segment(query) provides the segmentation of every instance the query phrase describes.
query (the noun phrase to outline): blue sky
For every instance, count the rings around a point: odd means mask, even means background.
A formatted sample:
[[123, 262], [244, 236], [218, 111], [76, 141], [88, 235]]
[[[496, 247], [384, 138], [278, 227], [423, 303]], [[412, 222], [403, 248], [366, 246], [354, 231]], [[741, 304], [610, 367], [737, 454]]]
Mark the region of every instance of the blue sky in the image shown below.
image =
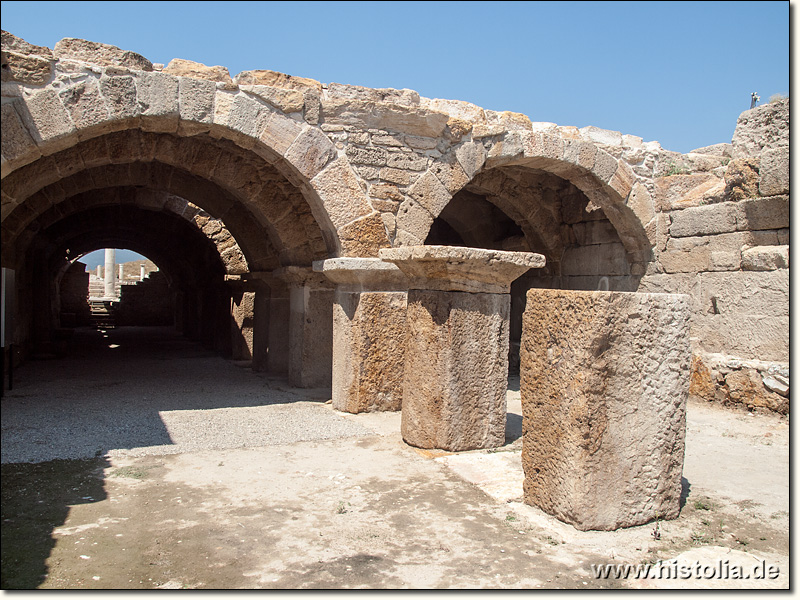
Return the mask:
[[91, 2], [2, 2], [2, 28], [35, 44], [51, 47], [63, 37], [76, 37], [112, 44], [165, 64], [176, 57], [227, 67], [232, 76], [247, 69], [269, 69], [323, 81], [378, 87], [411, 88], [423, 96], [466, 100], [488, 109], [522, 112], [533, 120], [583, 127], [589, 124], [658, 141], [667, 149], [686, 152], [701, 146], [730, 141], [739, 114], [750, 107], [750, 92], [757, 91], [765, 103], [773, 93], [789, 94], [789, 2]]

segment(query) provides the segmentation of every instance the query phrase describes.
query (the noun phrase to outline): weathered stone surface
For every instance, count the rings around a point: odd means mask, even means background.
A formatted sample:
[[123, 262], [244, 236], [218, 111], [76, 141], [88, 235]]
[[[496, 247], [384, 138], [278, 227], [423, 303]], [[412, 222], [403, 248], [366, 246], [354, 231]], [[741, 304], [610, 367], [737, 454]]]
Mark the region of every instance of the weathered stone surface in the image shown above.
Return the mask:
[[54, 58], [52, 50], [46, 47], [33, 45], [18, 37], [4, 30], [0, 34], [0, 48], [5, 52], [14, 52], [27, 55], [35, 55], [50, 59]]
[[674, 175], [655, 179], [656, 205], [660, 211], [677, 210], [721, 201], [725, 190], [725, 182], [711, 173], [699, 173], [695, 174]]
[[726, 202], [719, 204], [689, 208], [671, 213], [670, 235], [674, 237], [685, 237], [733, 232], [737, 230], [737, 217], [739, 210], [735, 203]]
[[786, 316], [768, 316], [748, 313], [706, 314], [698, 311], [693, 317], [692, 337], [696, 338], [698, 349], [708, 353], [721, 353], [744, 357], [755, 357], [767, 361], [780, 361], [784, 362], [789, 360], [789, 332], [790, 318]]
[[530, 269], [543, 267], [545, 263], [544, 255], [527, 252], [512, 252], [471, 248], [432, 245], [385, 249], [379, 251], [379, 258], [395, 264], [410, 278], [412, 286], [438, 290], [495, 293], [508, 293], [512, 281]]
[[781, 245], [779, 246], [758, 246], [750, 248], [746, 248], [742, 250], [742, 260], [741, 265], [743, 270], [754, 271], [769, 271], [789, 268], [789, 245]]
[[231, 315], [232, 325], [231, 329], [232, 341], [232, 356], [234, 360], [252, 360], [253, 356], [254, 313], [255, 293], [241, 290], [234, 290], [231, 303]]
[[65, 89], [58, 94], [76, 126], [80, 129], [102, 124], [108, 121], [110, 115], [109, 110], [102, 98], [97, 80], [93, 79], [87, 79]]
[[352, 292], [337, 290], [334, 300], [333, 329], [333, 342], [336, 349], [333, 356], [332, 403], [336, 410], [352, 413], [379, 411], [397, 411], [401, 409], [403, 394], [403, 379], [405, 358], [406, 314], [406, 293], [401, 291], [391, 292]]
[[788, 397], [790, 388], [788, 382], [779, 376], [764, 374], [762, 377], [762, 382], [767, 389], [771, 391], [779, 394], [784, 397]]
[[365, 194], [345, 157], [340, 157], [329, 163], [326, 168], [312, 179], [311, 183], [318, 194], [332, 223], [337, 230], [359, 218], [369, 215], [372, 211]]
[[352, 292], [379, 291], [407, 291], [409, 282], [403, 272], [395, 265], [377, 258], [360, 258], [340, 257], [321, 261], [314, 261], [313, 270], [326, 276], [330, 281], [338, 286], [336, 290]]
[[144, 57], [136, 53], [122, 50], [115, 46], [73, 38], [65, 38], [56, 43], [54, 50], [54, 56], [60, 60], [69, 59], [81, 61], [103, 66], [111, 66], [124, 67], [136, 70], [147, 71], [153, 71], [153, 64]]
[[565, 250], [562, 260], [562, 269], [565, 274], [576, 275], [630, 275], [630, 267], [625, 248], [618, 240], [616, 243], [609, 243], [597, 245], [572, 247]]
[[216, 87], [212, 81], [182, 77], [179, 80], [179, 107], [181, 120], [202, 123], [212, 123], [214, 114], [214, 102]]
[[374, 213], [356, 220], [338, 230], [341, 252], [344, 256], [363, 257], [377, 257], [381, 248], [391, 247], [382, 215]]
[[291, 90], [269, 86], [261, 85], [247, 85], [240, 87], [243, 91], [256, 96], [285, 113], [301, 112], [305, 104], [303, 93], [297, 90]]
[[11, 99], [2, 98], [2, 112], [3, 134], [0, 140], [2, 155], [6, 160], [24, 155], [29, 152], [36, 152], [36, 145], [27, 129], [24, 125], [15, 107], [17, 105], [24, 109], [22, 100], [18, 99], [9, 100]]
[[699, 355], [694, 354], [692, 358], [691, 374], [689, 394], [707, 401], [712, 401], [717, 399], [721, 399], [721, 392], [718, 392], [716, 382], [712, 375], [711, 371]]
[[324, 133], [316, 127], [306, 126], [297, 137], [287, 151], [284, 157], [304, 176], [310, 180], [320, 173], [337, 155], [336, 149]]
[[237, 88], [231, 78], [227, 68], [222, 66], [209, 66], [189, 60], [174, 58], [162, 72], [171, 75], [205, 80], [224, 84], [224, 88], [233, 90]]
[[733, 154], [735, 158], [747, 156], [758, 156], [763, 148], [775, 148], [789, 145], [789, 98], [775, 102], [771, 102], [746, 111], [739, 116], [732, 140]]
[[765, 388], [761, 377], [756, 369], [744, 368], [730, 373], [725, 376], [725, 385], [727, 386], [729, 401], [733, 403], [742, 404], [751, 410], [755, 408], [766, 408], [782, 414], [789, 414], [789, 400], [776, 393]]
[[[774, 271], [729, 273], [704, 273], [700, 276], [701, 288], [701, 302], [703, 307], [708, 307], [711, 314], [725, 315], [729, 314], [780, 317], [789, 315], [789, 273], [787, 269]], [[788, 345], [788, 334], [786, 340]]]
[[408, 293], [406, 360], [403, 388], [401, 432], [404, 440], [415, 447], [460, 451], [502, 446], [505, 439], [505, 394], [507, 385], [510, 296], [506, 294], [491, 294], [419, 290], [411, 289]]
[[547, 290], [529, 290], [524, 318], [521, 363], [521, 388], [523, 407], [523, 438], [524, 500], [582, 530], [595, 529], [608, 530], [641, 524], [657, 518], [670, 519], [679, 515], [685, 431], [685, 407], [690, 381], [689, 304], [686, 296]]
[[52, 78], [53, 72], [53, 66], [52, 61], [41, 57], [24, 54], [8, 51], [2, 51], [2, 82], [13, 81], [26, 84], [37, 85], [44, 85]]
[[764, 198], [756, 198], [739, 202], [736, 217], [737, 229], [741, 231], [770, 230], [776, 229], [789, 228], [790, 220], [790, 208], [789, 195]]
[[763, 150], [761, 154], [759, 192], [761, 196], [771, 196], [785, 194], [789, 194], [789, 146], [783, 146], [778, 148], [768, 149]]
[[437, 137], [443, 133], [450, 117], [447, 114], [423, 109], [412, 106], [399, 106], [384, 102], [354, 100], [346, 97], [328, 95], [322, 99], [322, 117], [326, 123], [346, 125], [364, 128], [382, 129], [388, 131], [395, 131], [423, 137]]
[[737, 201], [758, 196], [759, 176], [759, 159], [756, 157], [748, 157], [733, 160], [728, 164], [724, 174], [725, 186], [725, 196], [727, 200]]

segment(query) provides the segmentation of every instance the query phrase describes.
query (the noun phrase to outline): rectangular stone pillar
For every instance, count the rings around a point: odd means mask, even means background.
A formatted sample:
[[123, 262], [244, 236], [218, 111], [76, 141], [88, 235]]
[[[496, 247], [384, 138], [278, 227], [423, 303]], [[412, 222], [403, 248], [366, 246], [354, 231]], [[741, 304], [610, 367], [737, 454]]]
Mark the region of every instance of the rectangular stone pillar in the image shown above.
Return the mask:
[[681, 295], [567, 291], [535, 289], [529, 291], [524, 315], [521, 357], [521, 389], [523, 420], [524, 501], [582, 530], [610, 530], [678, 516], [680, 510], [681, 480], [684, 454], [685, 414], [690, 377], [689, 298]]
[[313, 272], [311, 268], [290, 266], [274, 271], [274, 275], [287, 283], [289, 288], [289, 351], [288, 378], [291, 385], [304, 388], [331, 386], [332, 352], [332, 309], [334, 293], [333, 286], [323, 275]]
[[409, 279], [405, 368], [404, 372], [401, 432], [405, 442], [417, 447], [461, 451], [502, 446], [505, 440], [506, 407], [505, 402], [508, 366], [510, 296], [509, 289], [511, 282], [530, 268], [544, 266], [544, 257], [538, 254], [437, 246], [417, 246], [380, 250], [380, 258], [397, 265]]
[[321, 272], [336, 284], [333, 311], [333, 335], [332, 390], [333, 407], [338, 410], [353, 413], [376, 411], [399, 411], [402, 405], [404, 359], [405, 355], [407, 279], [395, 265], [373, 258], [337, 258], [313, 263], [315, 271]]
[[254, 338], [254, 320], [255, 292], [250, 290], [240, 281], [227, 281], [231, 291], [231, 304], [230, 308], [231, 320], [231, 345], [232, 359], [238, 361], [249, 361], [253, 360]]

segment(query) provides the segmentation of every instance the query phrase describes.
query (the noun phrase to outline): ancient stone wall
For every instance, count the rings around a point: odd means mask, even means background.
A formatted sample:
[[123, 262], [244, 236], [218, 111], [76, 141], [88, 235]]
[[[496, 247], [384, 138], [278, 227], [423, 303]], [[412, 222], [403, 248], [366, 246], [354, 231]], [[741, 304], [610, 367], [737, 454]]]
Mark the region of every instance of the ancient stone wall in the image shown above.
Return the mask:
[[[65, 38], [52, 49], [34, 46], [4, 31], [2, 35], [2, 265], [18, 269], [31, 264], [30, 249], [42, 229], [91, 206], [128, 205], [150, 212], [171, 211], [193, 222], [214, 244], [229, 276], [263, 273], [334, 257], [377, 257], [381, 248], [440, 243], [542, 253], [548, 262], [511, 287], [511, 340], [519, 340], [525, 292], [529, 287], [683, 293], [690, 295], [696, 374], [704, 364], [710, 376], [697, 383], [724, 399], [744, 397], [734, 389], [737, 378], [788, 374], [788, 100], [743, 112], [731, 144], [721, 143], [684, 154], [665, 150], [656, 142], [590, 126], [581, 128], [532, 121], [520, 113], [490, 111], [463, 101], [424, 98], [412, 90], [378, 89], [316, 81], [266, 70], [247, 71], [231, 77], [226, 68], [177, 59], [164, 66], [114, 46]], [[22, 323], [18, 335], [28, 335], [29, 325]]]

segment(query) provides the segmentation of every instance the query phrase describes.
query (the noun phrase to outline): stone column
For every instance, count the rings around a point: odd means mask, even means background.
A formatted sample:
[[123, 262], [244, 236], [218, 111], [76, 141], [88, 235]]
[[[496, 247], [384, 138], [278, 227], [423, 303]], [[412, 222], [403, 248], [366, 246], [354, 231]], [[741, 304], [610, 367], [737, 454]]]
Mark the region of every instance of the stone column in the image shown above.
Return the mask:
[[336, 258], [313, 263], [314, 270], [322, 273], [336, 285], [333, 312], [332, 400], [334, 409], [352, 413], [376, 411], [396, 411], [401, 410], [405, 351], [406, 318], [408, 279], [396, 266], [376, 258]]
[[521, 356], [521, 389], [523, 420], [524, 501], [582, 530], [609, 530], [642, 524], [657, 518], [670, 519], [679, 516], [684, 448], [686, 403], [690, 381], [689, 296], [678, 295], [533, 289], [528, 292], [524, 316]]
[[505, 442], [506, 396], [508, 370], [510, 283], [529, 269], [545, 266], [545, 258], [540, 254], [439, 246], [416, 246], [381, 250], [380, 258], [397, 265], [409, 279], [406, 349], [401, 428], [403, 439], [412, 446], [458, 451], [497, 447]]
[[143, 281], [145, 277], [145, 266], [146, 265], [142, 264], [140, 266], [140, 281]]
[[104, 298], [111, 298], [115, 297], [115, 249], [111, 248], [105, 248], [105, 255], [104, 278]]
[[[281, 375], [287, 375], [288, 333], [289, 310], [288, 289], [285, 283], [273, 277], [271, 272], [250, 272], [242, 275], [242, 281], [246, 291], [253, 292], [252, 307], [252, 370], [260, 372], [268, 372]], [[272, 310], [273, 300], [281, 300], [280, 291], [274, 294], [272, 290], [284, 290], [285, 310]], [[284, 335], [273, 340], [273, 328], [278, 335], [283, 331]], [[283, 365], [283, 370], [269, 367], [276, 367], [276, 361]]]
[[123, 263], [118, 265], [119, 271], [119, 277], [120, 285], [124, 280], [124, 267]]
[[290, 385], [303, 388], [331, 386], [332, 352], [332, 308], [334, 292], [332, 283], [320, 273], [314, 273], [310, 267], [287, 266], [274, 271], [273, 275], [287, 283], [289, 290], [289, 332], [288, 377]]
[[101, 277], [102, 272], [102, 268], [100, 264], [98, 264], [96, 268], [96, 276], [98, 279], [102, 279], [102, 275]]

